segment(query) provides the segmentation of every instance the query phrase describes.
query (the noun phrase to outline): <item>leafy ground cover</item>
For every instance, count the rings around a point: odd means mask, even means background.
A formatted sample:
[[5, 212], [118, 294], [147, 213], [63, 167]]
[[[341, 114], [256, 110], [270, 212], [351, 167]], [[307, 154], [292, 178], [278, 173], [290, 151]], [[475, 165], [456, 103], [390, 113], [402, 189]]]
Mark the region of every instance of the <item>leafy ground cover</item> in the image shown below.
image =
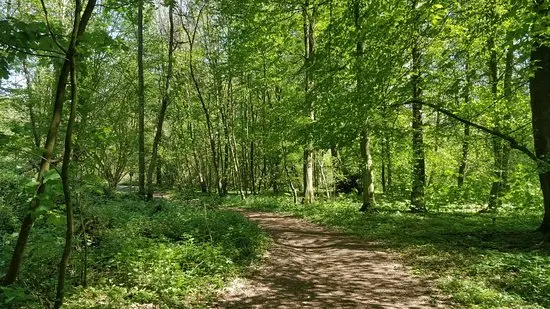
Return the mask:
[[[227, 281], [240, 274], [262, 253], [267, 243], [266, 237], [260, 229], [235, 212], [207, 207], [203, 202], [191, 202], [158, 200], [144, 202], [127, 194], [116, 194], [111, 198], [96, 199], [84, 207], [84, 220], [77, 225], [77, 243], [70, 262], [68, 291], [64, 308], [130, 308], [139, 304], [159, 305], [163, 308], [204, 308], [212, 297]], [[63, 224], [45, 215], [38, 220], [32, 235], [18, 285], [3, 289], [0, 295], [0, 308], [43, 308], [51, 305], [55, 288], [57, 267], [62, 249]], [[2, 219], [0, 258], [0, 270], [5, 269], [16, 237], [13, 221], [18, 221], [13, 215], [10, 220]], [[3, 212], [8, 213], [11, 208], [3, 206]], [[84, 237], [82, 226], [86, 232]]]
[[467, 206], [456, 206], [435, 212], [424, 214], [412, 214], [405, 211], [407, 206], [381, 202], [377, 212], [359, 213], [359, 204], [347, 199], [321, 202], [311, 205], [299, 205], [290, 203], [287, 197], [259, 197], [250, 199], [243, 203], [235, 201], [230, 205], [268, 211], [289, 213], [313, 222], [340, 229], [344, 231], [381, 244], [389, 249], [400, 253], [405, 264], [412, 265], [419, 274], [436, 279], [439, 287], [443, 292], [451, 295], [454, 302], [460, 306], [474, 308], [550, 308], [550, 247], [544, 236], [534, 231], [540, 221], [540, 215], [532, 212], [521, 212], [513, 209], [503, 210], [497, 213], [477, 213]]

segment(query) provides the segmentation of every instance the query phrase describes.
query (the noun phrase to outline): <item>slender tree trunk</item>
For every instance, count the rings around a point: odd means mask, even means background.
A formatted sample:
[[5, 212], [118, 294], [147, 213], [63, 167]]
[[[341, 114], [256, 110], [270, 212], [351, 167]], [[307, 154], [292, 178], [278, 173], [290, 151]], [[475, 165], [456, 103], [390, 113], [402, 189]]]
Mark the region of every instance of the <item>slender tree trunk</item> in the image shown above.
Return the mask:
[[332, 168], [333, 180], [333, 196], [337, 197], [338, 196], [338, 192], [336, 184], [340, 179], [343, 173], [341, 164], [339, 156], [338, 150], [334, 144], [333, 144], [330, 149], [331, 153]]
[[143, 60], [143, 12], [144, 0], [138, 0], [137, 42], [138, 48], [137, 54], [138, 72], [138, 133], [139, 137], [138, 146], [138, 161], [139, 195], [143, 197], [146, 193], [145, 188], [145, 135], [144, 131], [145, 125], [145, 116], [144, 112], [145, 106], [144, 73]]
[[[426, 212], [424, 191], [426, 179], [425, 166], [425, 159], [423, 137], [423, 127], [422, 104], [420, 100], [422, 94], [421, 81], [422, 80], [420, 71], [421, 65], [421, 53], [418, 42], [420, 38], [416, 37], [414, 40], [411, 52], [412, 56], [412, 75], [411, 79], [413, 104], [412, 105], [412, 145], [413, 159], [412, 180], [411, 203], [410, 210], [414, 212]], [[412, 10], [416, 10], [416, 0], [413, 0]], [[414, 14], [419, 18], [420, 12]], [[420, 28], [420, 25], [415, 26]]]
[[[360, 148], [362, 163], [362, 203], [361, 211], [366, 211], [372, 209], [375, 205], [373, 172], [372, 157], [370, 147], [369, 123], [367, 114], [365, 118], [365, 122], [361, 131], [361, 137]], [[366, 92], [364, 81], [362, 64], [363, 66], [364, 42], [362, 23], [362, 0], [354, 0], [354, 22], [356, 34], [355, 76], [356, 85], [355, 86], [355, 97], [357, 106], [361, 106], [363, 102], [363, 93]]]
[[[189, 59], [188, 63], [190, 75], [202, 108], [206, 121], [209, 140], [210, 148], [212, 156], [212, 160], [214, 169], [214, 180], [217, 185], [218, 194], [223, 196], [223, 192], [221, 186], [219, 171], [219, 161], [216, 148], [217, 149], [214, 130], [209, 110], [199, 84], [199, 82], [195, 73], [193, 62], [193, 49], [198, 25], [195, 25], [194, 29], [191, 34], [185, 26], [186, 25], [182, 25], [183, 29], [185, 32], [190, 45], [189, 48]], [[199, 12], [199, 16], [202, 11]]]
[[[541, 33], [534, 32], [533, 41], [533, 47], [531, 51], [531, 63], [536, 69], [530, 80], [530, 102], [532, 114], [533, 131], [535, 151], [537, 158], [550, 163], [550, 122], [550, 81], [550, 46], [545, 43], [547, 38], [543, 33], [549, 26], [547, 1], [543, 0], [537, 0], [535, 6], [535, 10], [542, 24], [538, 28], [534, 28]], [[544, 216], [541, 224], [539, 230], [546, 233], [550, 233], [550, 170], [541, 166], [539, 172], [539, 176], [544, 203]]]
[[232, 75], [229, 78], [228, 90], [229, 110], [228, 112], [230, 116], [231, 124], [228, 128], [228, 136], [229, 150], [231, 155], [235, 177], [235, 184], [238, 188], [241, 200], [243, 200], [247, 197], [243, 188], [243, 182], [242, 175], [240, 172], [238, 156], [237, 152], [238, 152], [235, 134], [235, 130], [234, 125], [236, 116], [235, 115], [235, 103], [233, 95], [233, 88]]
[[459, 167], [458, 174], [458, 187], [462, 187], [465, 177], [465, 173], [467, 165], [467, 161], [469, 152], [470, 127], [468, 124], [464, 124], [463, 138], [462, 149], [462, 155]]
[[[313, 69], [315, 58], [315, 33], [314, 35], [316, 12], [316, 8], [314, 5], [310, 14], [309, 9], [310, 4], [309, 0], [305, 0], [303, 11], [304, 50], [305, 52], [305, 69], [306, 73], [305, 84], [305, 104], [309, 111], [309, 116], [312, 122], [315, 120], [314, 105], [314, 98], [312, 90], [314, 84], [313, 73]], [[314, 166], [312, 132], [308, 132], [308, 136], [306, 145], [304, 149], [303, 164], [303, 177], [304, 191], [302, 203], [305, 204], [311, 204], [314, 200]]]
[[59, 74], [53, 108], [52, 116], [38, 175], [37, 182], [38, 183], [35, 197], [30, 201], [29, 210], [23, 220], [21, 227], [11, 260], [2, 283], [5, 286], [13, 284], [15, 281], [23, 259], [23, 255], [34, 220], [33, 216], [35, 212], [40, 205], [40, 197], [45, 191], [44, 175], [49, 169], [62, 116], [63, 104], [65, 96], [67, 82], [70, 70], [70, 61], [74, 56], [76, 52], [76, 46], [81, 36], [83, 35], [96, 3], [96, 0], [89, 0], [80, 20], [78, 28], [73, 28], [71, 37], [71, 41], [67, 50], [64, 62]]
[[[492, 184], [488, 205], [488, 210], [493, 210], [501, 206], [503, 196], [507, 190], [507, 183], [508, 165], [510, 150], [510, 145], [494, 135], [493, 140], [494, 163], [495, 173], [495, 179]], [[491, 51], [490, 62], [490, 71], [491, 91], [495, 102], [499, 101], [498, 94], [498, 63], [494, 40], [492, 37], [489, 41], [489, 47]], [[512, 104], [511, 99], [511, 82], [513, 66], [513, 48], [509, 47], [506, 58], [506, 66], [504, 74], [504, 97], [507, 104]], [[495, 116], [496, 120], [495, 131], [501, 131], [507, 126], [506, 122], [509, 121], [510, 115], [506, 106], [503, 119], [501, 114]]]
[[362, 187], [363, 185], [362, 200], [363, 204], [360, 210], [365, 211], [372, 210], [375, 206], [374, 183], [373, 171], [372, 166], [372, 158], [370, 148], [370, 138], [369, 134], [368, 129], [365, 128], [362, 133], [361, 140], [361, 154], [363, 167], [362, 168]]
[[392, 169], [393, 169], [391, 157], [391, 145], [390, 138], [387, 138], [385, 142], [387, 143], [386, 148], [386, 154], [385, 152], [386, 158], [386, 191], [390, 191], [392, 187]]
[[249, 156], [250, 180], [251, 192], [252, 194], [256, 194], [256, 188], [255, 167], [255, 145], [254, 141], [251, 141], [250, 143]]
[[162, 161], [158, 159], [157, 158], [156, 167], [156, 186], [158, 187], [162, 187], [163, 183], [162, 168]]
[[288, 181], [289, 187], [291, 191], [293, 196], [293, 200], [295, 204], [298, 203], [298, 198], [297, 191], [294, 185], [293, 186], [292, 178], [289, 171], [285, 161], [285, 165], [284, 167], [285, 171]]
[[319, 156], [320, 157], [318, 160], [319, 172], [321, 179], [320, 179], [322, 184], [325, 188], [325, 192], [327, 199], [330, 199], [330, 186], [325, 172], [324, 165], [324, 151], [322, 151]]
[[34, 110], [33, 94], [32, 87], [32, 82], [30, 74], [28, 70], [27, 63], [24, 59], [23, 62], [23, 70], [26, 80], [26, 89], [28, 100], [27, 104], [28, 108], [30, 125], [31, 125], [31, 131], [33, 138], [34, 143], [33, 146], [37, 148], [40, 147], [40, 138], [37, 127], [36, 122], [36, 116]]
[[[459, 166], [457, 183], [458, 181], [458, 188], [462, 187], [465, 178], [465, 174], [467, 166], [467, 162], [468, 158], [470, 141], [470, 124], [464, 124], [463, 133], [462, 154]], [[471, 76], [469, 65], [470, 58], [468, 57], [466, 61], [466, 69], [465, 67], [466, 75], [466, 83], [463, 94], [464, 104], [469, 106], [470, 102]]]
[[[73, 128], [76, 116], [76, 110], [78, 102], [77, 87], [76, 50], [70, 60], [71, 100], [70, 113], [66, 131], [63, 160], [61, 175], [62, 185], [66, 208], [66, 226], [65, 243], [63, 252], [59, 267], [56, 297], [54, 307], [56, 309], [60, 308], [63, 303], [65, 282], [67, 265], [72, 251], [72, 243], [74, 232], [74, 214], [71, 194], [69, 169], [71, 157]], [[74, 28], [78, 28], [80, 21], [81, 2], [78, 0], [76, 2]], [[76, 41], [76, 37], [73, 39]]]
[[164, 93], [161, 103], [161, 107], [158, 116], [156, 133], [155, 135], [150, 162], [147, 174], [147, 198], [152, 200], [154, 191], [153, 176], [158, 160], [158, 150], [162, 137], [163, 125], [168, 105], [171, 99], [171, 81], [173, 74], [173, 62], [174, 40], [174, 31], [173, 8], [174, 4], [171, 2], [169, 5], [169, 35], [168, 58], [167, 72]]

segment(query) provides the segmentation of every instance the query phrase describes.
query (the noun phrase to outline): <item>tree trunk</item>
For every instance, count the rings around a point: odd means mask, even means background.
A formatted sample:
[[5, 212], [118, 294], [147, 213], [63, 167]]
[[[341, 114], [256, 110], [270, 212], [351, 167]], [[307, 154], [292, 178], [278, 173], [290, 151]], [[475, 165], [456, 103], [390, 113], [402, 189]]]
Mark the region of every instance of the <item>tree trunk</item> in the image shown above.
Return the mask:
[[295, 204], [298, 202], [297, 190], [296, 189], [293, 184], [291, 175], [290, 174], [287, 166], [285, 161], [285, 165], [284, 167], [288, 181], [290, 190], [291, 190], [293, 196], [293, 200]]
[[31, 77], [27, 67], [27, 63], [24, 59], [22, 63], [23, 65], [23, 70], [26, 80], [26, 90], [28, 98], [27, 107], [28, 105], [29, 119], [34, 143], [33, 146], [39, 149], [40, 145], [40, 138], [37, 127], [36, 122], [36, 116], [34, 110], [34, 103], [32, 99], [33, 98], [32, 83]]
[[467, 161], [469, 150], [470, 127], [468, 124], [464, 124], [463, 140], [462, 147], [462, 155], [459, 167], [458, 174], [458, 187], [461, 187], [463, 185], [465, 177], [465, 173], [467, 165]]
[[138, 75], [138, 132], [139, 139], [138, 144], [138, 161], [139, 195], [143, 197], [146, 193], [145, 188], [145, 135], [144, 131], [145, 123], [145, 116], [144, 111], [145, 107], [144, 73], [143, 60], [143, 12], [144, 0], [139, 0], [138, 5], [137, 28], [137, 41], [138, 49], [137, 53]]
[[254, 141], [251, 141], [250, 144], [249, 156], [250, 182], [251, 190], [251, 194], [256, 194], [256, 188], [255, 167], [255, 145]]
[[[488, 205], [488, 210], [494, 210], [501, 206], [503, 196], [507, 190], [508, 166], [510, 150], [510, 145], [494, 135], [493, 140], [494, 163], [495, 173], [495, 179], [492, 184], [490, 194]], [[504, 98], [507, 105], [512, 105], [512, 94], [511, 83], [513, 67], [513, 49], [510, 45], [506, 57], [506, 66], [504, 74]], [[491, 50], [490, 64], [491, 82], [491, 89], [494, 101], [498, 102], [498, 81], [497, 56], [494, 44], [494, 39], [489, 39], [489, 47]], [[504, 113], [504, 119], [500, 114], [496, 116], [496, 124], [495, 131], [501, 131], [508, 128], [507, 122], [510, 120], [510, 115], [506, 106]]]
[[362, 204], [361, 211], [365, 211], [372, 210], [375, 206], [374, 183], [373, 171], [372, 166], [372, 158], [370, 148], [370, 138], [369, 133], [367, 128], [362, 130], [361, 143], [361, 154], [363, 167], [362, 170], [362, 184], [363, 188], [362, 197]]
[[[198, 26], [199, 25], [195, 25], [192, 33], [182, 24], [183, 29], [186, 34], [187, 38], [189, 42], [189, 58], [188, 63], [190, 75], [198, 97], [206, 120], [208, 135], [214, 170], [215, 181], [217, 185], [218, 193], [219, 195], [223, 195], [222, 189], [220, 184], [219, 167], [219, 163], [217, 153], [217, 149], [214, 130], [213, 127], [209, 109], [207, 105], [200, 86], [197, 77], [195, 73], [193, 62], [193, 49]], [[202, 8], [199, 14], [200, 15], [202, 11]]]
[[[464, 124], [463, 134], [462, 151], [462, 155], [459, 166], [457, 183], [459, 188], [463, 185], [465, 177], [465, 173], [467, 165], [467, 161], [469, 152], [470, 138], [470, 124]], [[466, 61], [466, 83], [463, 94], [464, 104], [467, 105], [470, 103], [471, 75], [469, 71], [469, 64], [470, 58], [468, 57]]]
[[[543, 32], [548, 26], [548, 9], [544, 0], [538, 0], [535, 5], [535, 9], [542, 24], [538, 30], [541, 33], [535, 33], [533, 40], [533, 48], [531, 52], [531, 64], [535, 66], [535, 71], [530, 80], [530, 102], [532, 114], [533, 131], [535, 151], [537, 158], [546, 162], [550, 163], [550, 122], [550, 81], [550, 47], [546, 42], [547, 38]], [[539, 176], [544, 203], [544, 216], [541, 224], [539, 230], [546, 233], [550, 233], [550, 170], [541, 166], [539, 172]]]
[[158, 150], [162, 137], [163, 125], [168, 105], [171, 99], [171, 81], [173, 73], [173, 62], [174, 40], [174, 30], [173, 9], [174, 3], [169, 3], [169, 35], [168, 58], [167, 72], [164, 93], [161, 103], [161, 107], [158, 116], [156, 132], [154, 140], [150, 162], [147, 174], [147, 198], [152, 200], [154, 191], [153, 178], [153, 174], [155, 170], [158, 159]]
[[[305, 71], [305, 104], [309, 112], [309, 116], [312, 122], [315, 120], [314, 105], [314, 99], [312, 91], [314, 82], [313, 79], [313, 68], [315, 56], [315, 37], [314, 33], [316, 12], [316, 7], [314, 6], [311, 13], [309, 12], [310, 0], [306, 0], [303, 7], [303, 29], [304, 33]], [[303, 177], [304, 191], [302, 203], [305, 204], [311, 204], [314, 200], [314, 166], [312, 133], [308, 131], [308, 135], [306, 145], [304, 149], [303, 164]]]
[[[414, 212], [426, 212], [424, 191], [426, 178], [425, 169], [425, 159], [423, 137], [423, 127], [422, 104], [420, 100], [422, 94], [421, 81], [421, 74], [420, 70], [421, 64], [421, 53], [418, 44], [418, 39], [416, 37], [411, 50], [412, 58], [412, 75], [411, 79], [413, 104], [412, 105], [412, 130], [413, 128], [412, 139], [413, 165], [412, 174], [411, 206], [410, 210]], [[413, 1], [412, 9], [416, 11], [416, 0]], [[415, 25], [418, 27], [421, 25]]]
[[[364, 211], [372, 209], [375, 205], [372, 157], [370, 149], [370, 138], [368, 126], [369, 126], [368, 115], [366, 115], [361, 134], [360, 146], [362, 171], [362, 206], [359, 210]], [[363, 93], [366, 92], [363, 73], [363, 68], [364, 40], [362, 30], [362, 0], [354, 0], [354, 22], [356, 34], [355, 74], [355, 99], [357, 106], [361, 106], [363, 103]]]
[[[67, 266], [72, 250], [72, 243], [74, 231], [74, 213], [70, 186], [69, 167], [71, 158], [73, 126], [76, 118], [76, 110], [78, 102], [77, 89], [76, 62], [76, 50], [70, 59], [71, 99], [70, 113], [66, 131], [61, 177], [66, 209], [66, 231], [64, 248], [61, 260], [59, 266], [58, 278], [56, 296], [54, 307], [56, 309], [60, 308], [63, 303], [66, 272]], [[80, 12], [82, 8], [82, 3], [78, 0], [76, 2], [74, 28], [78, 28], [80, 21]]]
[[343, 173], [338, 151], [338, 150], [334, 144], [333, 144], [330, 149], [331, 153], [332, 169], [332, 173], [333, 177], [332, 176], [333, 184], [333, 196], [336, 197], [338, 196], [338, 192], [337, 187], [336, 185], [340, 178]]

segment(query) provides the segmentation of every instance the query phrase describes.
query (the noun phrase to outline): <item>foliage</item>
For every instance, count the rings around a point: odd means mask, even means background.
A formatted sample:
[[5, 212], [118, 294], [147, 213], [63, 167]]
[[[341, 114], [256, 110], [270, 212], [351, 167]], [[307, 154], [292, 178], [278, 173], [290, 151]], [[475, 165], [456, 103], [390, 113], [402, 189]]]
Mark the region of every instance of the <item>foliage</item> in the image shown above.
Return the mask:
[[[70, 273], [66, 308], [116, 308], [129, 307], [136, 304], [156, 304], [169, 307], [202, 306], [229, 280], [243, 271], [245, 267], [258, 258], [266, 246], [266, 238], [256, 226], [234, 212], [190, 205], [184, 201], [170, 202], [159, 200], [147, 203], [128, 195], [117, 194], [114, 199], [94, 197], [79, 211], [83, 211], [87, 240], [88, 264], [87, 287], [83, 286], [82, 270], [83, 246], [81, 225], [77, 225], [78, 239], [69, 267]], [[56, 282], [55, 277], [62, 244], [63, 226], [50, 221], [40, 221], [30, 240], [25, 264], [21, 274], [22, 282], [16, 286], [3, 288], [2, 304], [11, 308], [41, 308], [51, 302], [51, 292]], [[0, 261], [7, 261], [14, 235], [5, 235], [0, 257]]]

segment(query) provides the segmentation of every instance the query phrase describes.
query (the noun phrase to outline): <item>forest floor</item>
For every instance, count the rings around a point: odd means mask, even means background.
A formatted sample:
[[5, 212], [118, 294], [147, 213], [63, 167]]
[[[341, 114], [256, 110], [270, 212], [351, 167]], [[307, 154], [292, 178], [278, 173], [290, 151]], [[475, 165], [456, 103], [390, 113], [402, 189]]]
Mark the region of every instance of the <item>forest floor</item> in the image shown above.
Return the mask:
[[398, 255], [382, 248], [379, 244], [367, 241], [283, 214], [237, 209], [246, 217], [255, 222], [271, 236], [273, 243], [266, 254], [260, 267], [252, 272], [248, 278], [236, 280], [224, 290], [218, 301], [211, 306], [215, 308], [355, 308], [443, 308], [449, 306], [449, 300], [438, 292], [433, 283], [421, 278], [411, 275], [409, 268], [400, 263]]

